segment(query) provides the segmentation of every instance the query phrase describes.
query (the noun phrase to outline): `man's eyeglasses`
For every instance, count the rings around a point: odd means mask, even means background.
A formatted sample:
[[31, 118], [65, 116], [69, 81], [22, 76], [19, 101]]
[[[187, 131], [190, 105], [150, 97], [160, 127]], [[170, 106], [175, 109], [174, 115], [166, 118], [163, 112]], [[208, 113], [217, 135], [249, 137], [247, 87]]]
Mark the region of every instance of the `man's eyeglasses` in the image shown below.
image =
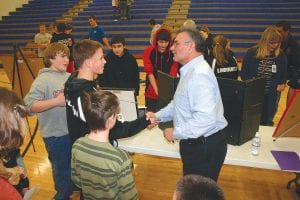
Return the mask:
[[182, 44], [186, 44], [192, 42], [192, 41], [181, 42], [175, 41], [174, 40], [173, 46], [176, 47]]

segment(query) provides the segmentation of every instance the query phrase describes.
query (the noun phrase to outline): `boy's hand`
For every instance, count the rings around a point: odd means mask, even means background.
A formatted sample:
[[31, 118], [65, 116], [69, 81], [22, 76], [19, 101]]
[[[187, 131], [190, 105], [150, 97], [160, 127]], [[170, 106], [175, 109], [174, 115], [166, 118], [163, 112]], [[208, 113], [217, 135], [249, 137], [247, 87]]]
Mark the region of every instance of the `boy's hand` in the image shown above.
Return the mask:
[[149, 119], [151, 123], [150, 126], [149, 124], [147, 128], [150, 129], [154, 127], [158, 124], [158, 120], [156, 116], [155, 117], [155, 113], [151, 112], [147, 112], [146, 114], [146, 118], [148, 121]]
[[57, 101], [57, 106], [65, 106], [66, 105], [64, 93], [60, 93], [56, 95], [58, 96], [55, 97], [56, 103]]

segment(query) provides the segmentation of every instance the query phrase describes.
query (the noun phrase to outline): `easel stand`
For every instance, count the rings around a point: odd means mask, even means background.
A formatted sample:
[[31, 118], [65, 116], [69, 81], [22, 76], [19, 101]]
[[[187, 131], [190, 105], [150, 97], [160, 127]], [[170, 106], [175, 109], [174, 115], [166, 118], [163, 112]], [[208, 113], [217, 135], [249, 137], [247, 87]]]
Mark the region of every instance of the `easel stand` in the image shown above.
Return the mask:
[[299, 128], [300, 122], [300, 121], [290, 127], [286, 130], [281, 133], [277, 138], [273, 139], [274, 142], [279, 138], [286, 136], [288, 134], [289, 134], [290, 131], [293, 131], [293, 129]]
[[284, 137], [300, 137], [300, 112], [299, 108], [300, 100], [300, 90], [295, 90], [294, 94], [293, 94], [291, 99], [280, 120], [273, 134], [273, 137], [275, 137], [274, 142], [279, 138]]
[[[12, 90], [15, 91], [16, 87], [15, 82], [16, 74], [17, 76], [17, 81], [20, 91], [20, 95], [23, 99], [25, 95], [24, 94], [21, 81], [22, 80], [21, 77], [19, 67], [20, 69], [19, 62], [21, 60], [25, 62], [25, 65], [28, 70], [30, 73], [33, 79], [35, 79], [35, 76], [32, 71], [27, 60], [22, 51], [19, 47], [18, 45], [13, 45], [14, 53], [13, 67], [12, 86]], [[34, 130], [34, 131], [35, 132], [31, 133], [30, 127], [29, 130], [30, 139], [22, 154], [22, 156], [23, 158], [26, 154], [31, 144], [35, 153], [35, 147], [33, 141], [34, 138], [37, 132], [38, 126], [38, 122], [37, 120]], [[26, 115], [26, 120], [28, 127], [29, 127], [29, 122], [27, 117]], [[18, 58], [18, 56], [19, 54], [20, 58]]]

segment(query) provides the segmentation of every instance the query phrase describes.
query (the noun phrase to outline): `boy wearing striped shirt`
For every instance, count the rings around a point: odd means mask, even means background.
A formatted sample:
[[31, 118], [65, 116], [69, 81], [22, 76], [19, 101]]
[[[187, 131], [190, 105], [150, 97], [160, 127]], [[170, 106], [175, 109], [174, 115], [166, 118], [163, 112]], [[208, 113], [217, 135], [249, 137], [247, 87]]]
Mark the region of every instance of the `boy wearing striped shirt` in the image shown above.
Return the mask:
[[118, 98], [113, 93], [106, 91], [97, 90], [83, 96], [83, 105], [82, 103], [84, 117], [91, 131], [85, 136], [78, 139], [74, 144], [72, 149], [71, 170], [72, 179], [75, 185], [81, 189], [84, 199], [107, 199], [130, 200], [134, 200], [138, 199], [137, 193], [131, 170], [132, 162], [127, 152], [111, 145], [109, 141], [109, 133], [115, 124], [120, 110]]

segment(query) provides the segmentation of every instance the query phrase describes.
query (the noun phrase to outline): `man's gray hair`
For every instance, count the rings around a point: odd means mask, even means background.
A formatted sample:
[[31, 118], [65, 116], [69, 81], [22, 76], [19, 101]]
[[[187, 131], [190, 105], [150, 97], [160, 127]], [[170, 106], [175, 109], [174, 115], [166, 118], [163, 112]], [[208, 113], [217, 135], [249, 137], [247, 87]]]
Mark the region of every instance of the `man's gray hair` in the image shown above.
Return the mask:
[[180, 33], [185, 32], [187, 33], [192, 41], [195, 42], [196, 51], [199, 52], [204, 53], [205, 51], [205, 40], [203, 40], [198, 30], [193, 29], [189, 28], [182, 27], [182, 28], [178, 30], [177, 35]]

